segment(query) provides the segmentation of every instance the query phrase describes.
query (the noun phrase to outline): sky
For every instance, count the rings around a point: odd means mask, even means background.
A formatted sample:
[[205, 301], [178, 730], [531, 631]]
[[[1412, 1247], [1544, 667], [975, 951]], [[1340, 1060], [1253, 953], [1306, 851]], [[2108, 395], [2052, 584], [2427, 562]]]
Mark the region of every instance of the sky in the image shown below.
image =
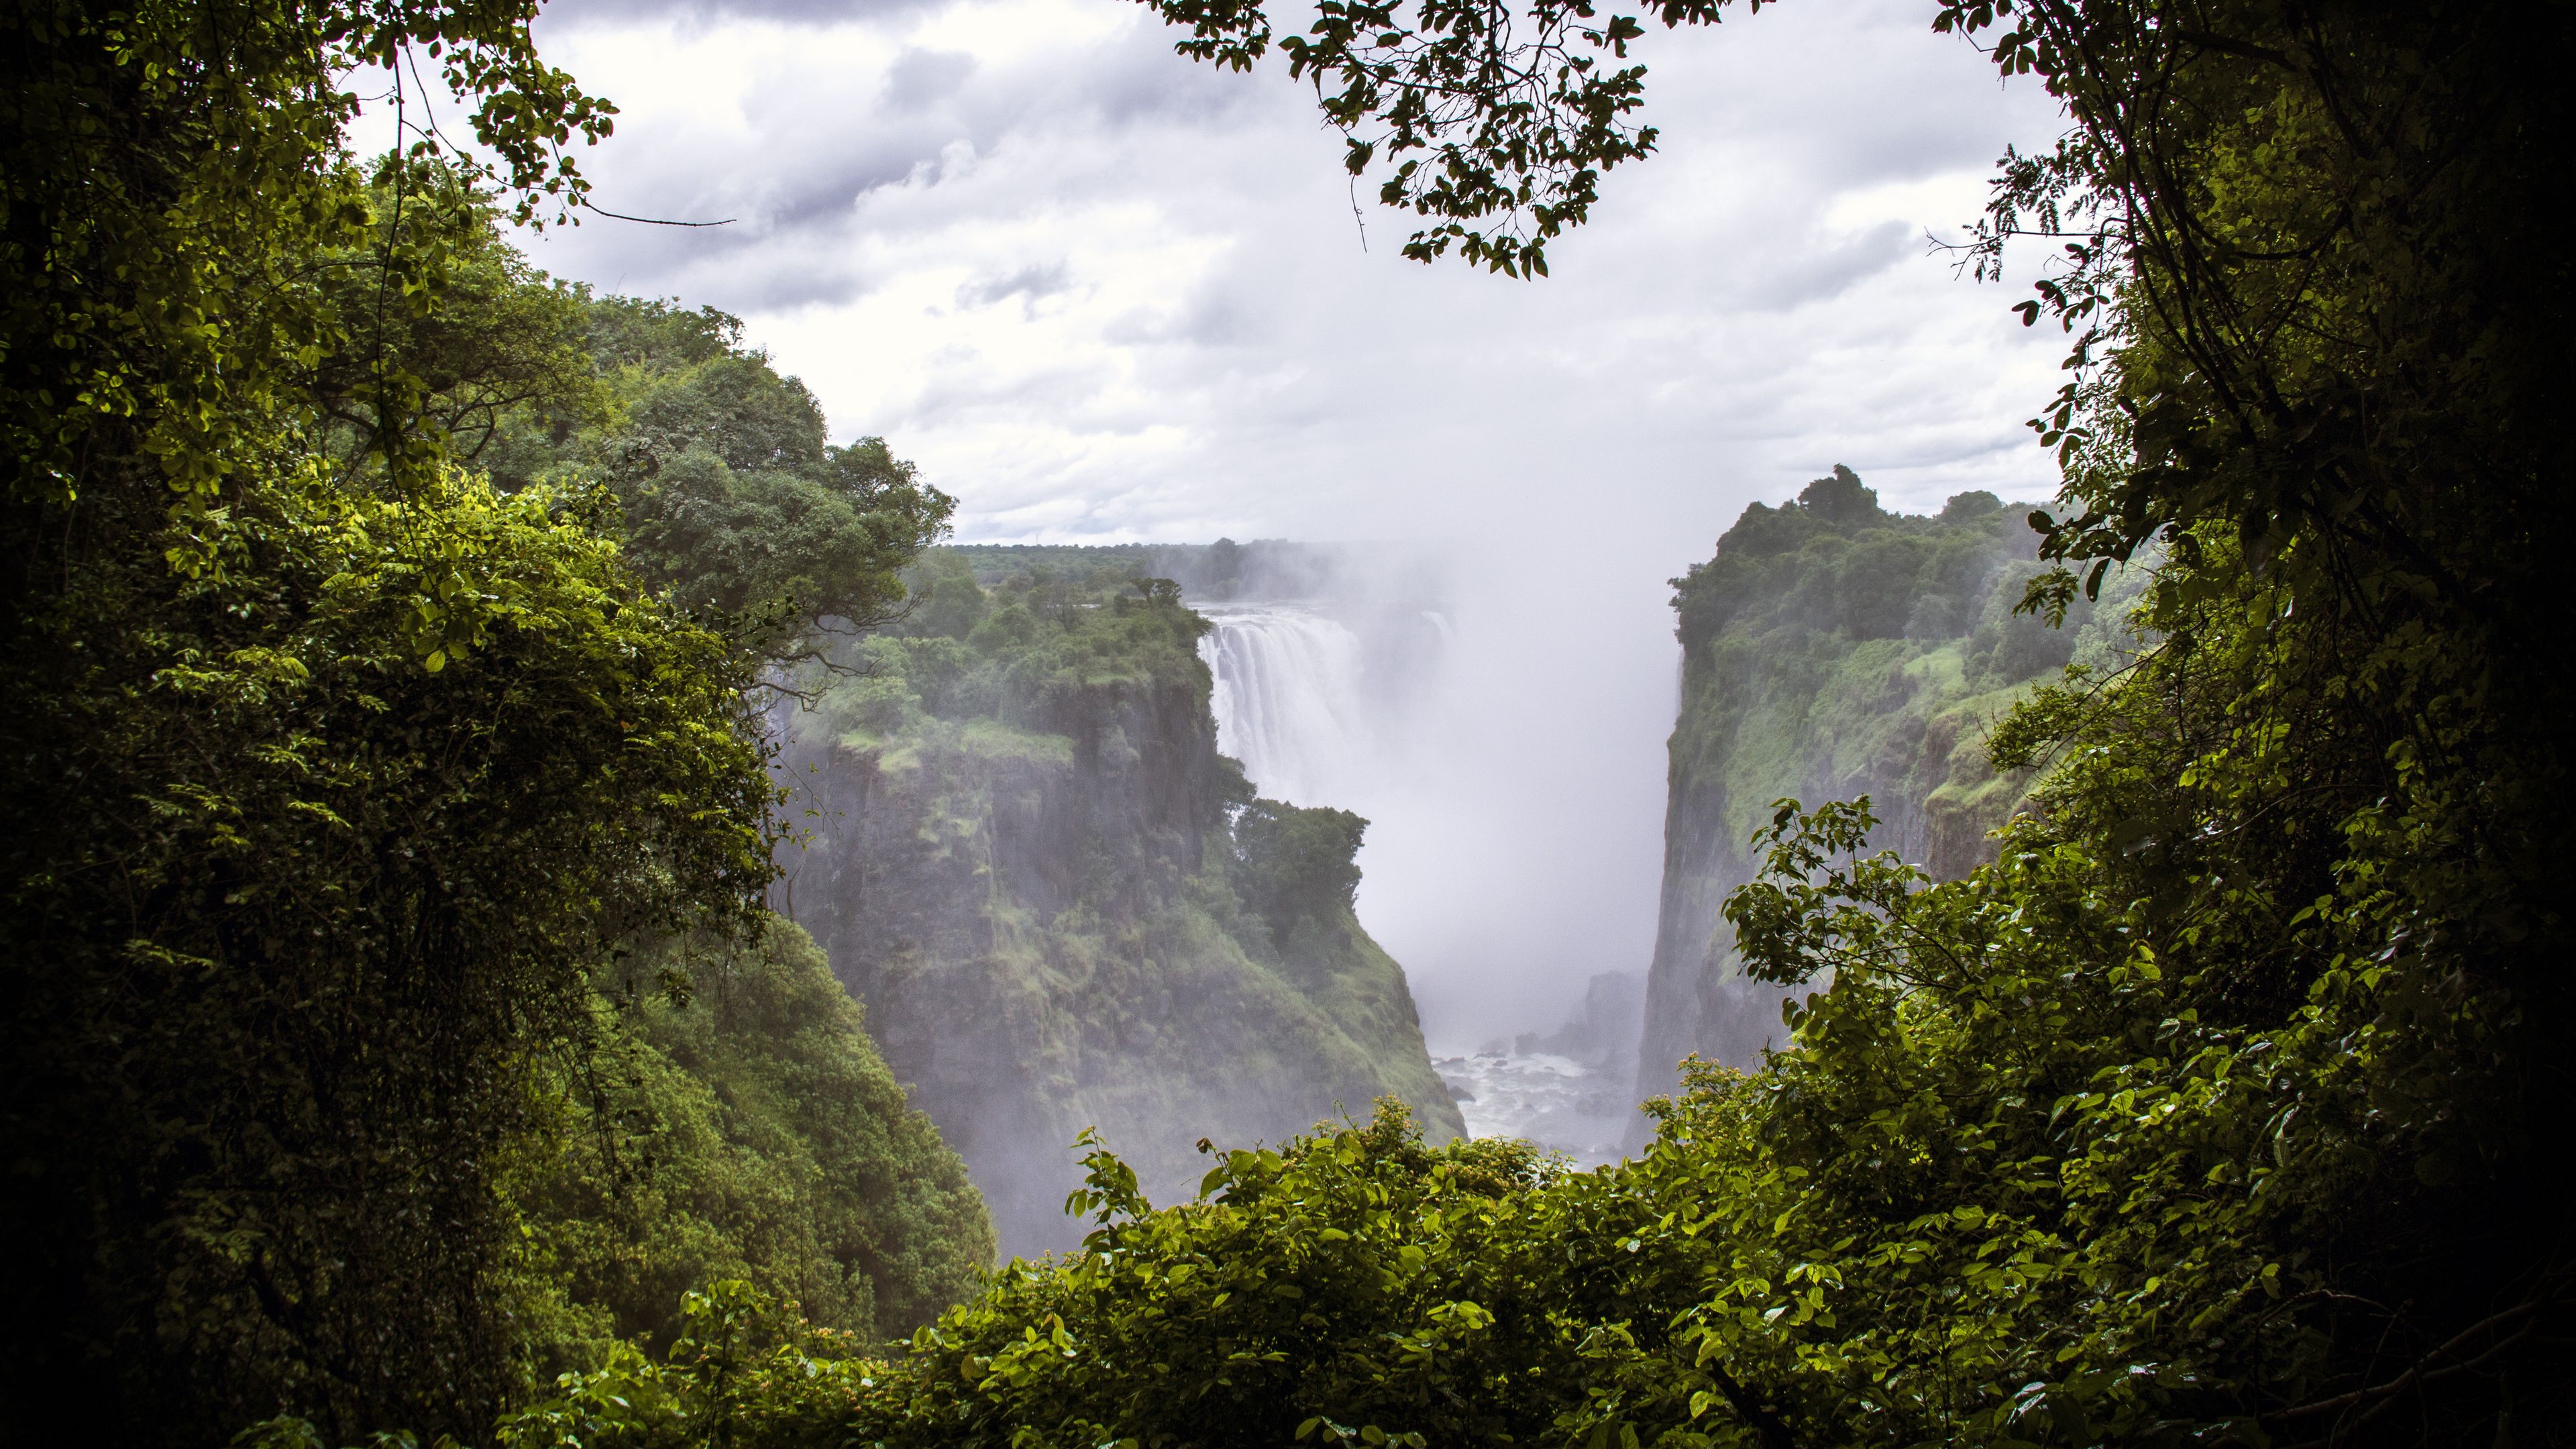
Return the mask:
[[1408, 222], [1351, 184], [1310, 92], [1275, 66], [1248, 77], [1180, 58], [1151, 12], [1124, 0], [555, 0], [534, 28], [542, 52], [622, 108], [613, 140], [581, 158], [600, 206], [632, 215], [729, 224], [685, 229], [595, 219], [526, 240], [540, 267], [609, 290], [720, 306], [821, 400], [837, 440], [878, 434], [957, 499], [960, 541], [1408, 540], [1461, 559], [1455, 614], [1463, 643], [1429, 734], [1456, 742], [1371, 836], [1362, 916], [1409, 968], [1436, 1046], [1548, 1022], [1593, 970], [1641, 970], [1650, 953], [1676, 662], [1665, 581], [1699, 559], [1748, 501], [1784, 499], [1838, 462], [1913, 511], [1970, 487], [2033, 500], [2053, 491], [2048, 461], [2023, 423], [2055, 389], [2064, 340], [2011, 314], [2028, 283], [1973, 284], [1926, 240], [1963, 235], [2004, 146], [2052, 141], [2058, 116], [2036, 84], [2005, 85], [1964, 41], [1932, 33], [1922, 0], [1799, 0], [1642, 45], [1659, 154], [1608, 176], [1592, 223], [1550, 246], [1551, 278], [1533, 282], [1400, 259]]

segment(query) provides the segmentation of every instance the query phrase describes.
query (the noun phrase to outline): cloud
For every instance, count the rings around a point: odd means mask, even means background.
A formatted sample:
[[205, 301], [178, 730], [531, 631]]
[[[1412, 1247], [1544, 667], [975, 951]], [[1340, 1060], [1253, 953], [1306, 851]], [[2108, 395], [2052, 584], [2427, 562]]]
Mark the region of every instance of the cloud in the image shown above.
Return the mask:
[[898, 111], [919, 110], [954, 96], [976, 69], [976, 57], [966, 52], [913, 48], [905, 50], [888, 69], [885, 97], [887, 106]]
[[853, 23], [901, 24], [939, 7], [943, 0], [547, 0], [541, 17], [557, 26], [627, 26], [641, 20], [679, 19], [700, 28], [748, 20], [816, 27], [846, 26]]
[[962, 307], [990, 306], [1017, 297], [1031, 307], [1038, 301], [1067, 291], [1072, 285], [1065, 266], [1060, 262], [1052, 265], [1030, 264], [1001, 275], [987, 274], [960, 287], [957, 293], [958, 305]]

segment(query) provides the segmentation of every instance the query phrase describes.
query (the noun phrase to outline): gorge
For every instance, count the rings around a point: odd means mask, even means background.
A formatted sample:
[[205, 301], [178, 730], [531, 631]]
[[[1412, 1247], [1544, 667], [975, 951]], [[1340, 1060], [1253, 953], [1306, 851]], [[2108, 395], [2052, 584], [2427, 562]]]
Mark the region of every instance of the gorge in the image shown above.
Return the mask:
[[[1675, 1088], [1675, 1063], [1692, 1054], [1746, 1069], [1781, 1040], [1781, 992], [1747, 981], [1718, 908], [1761, 867], [1748, 841], [1775, 801], [1869, 798], [1881, 821], [1874, 842], [1946, 879], [1967, 871], [2031, 780], [1987, 765], [1986, 729], [2031, 686], [2072, 662], [2107, 668], [2128, 657], [2117, 625], [2130, 585], [2118, 575], [2104, 601], [2079, 600], [2062, 630], [2013, 610], [2038, 565], [2022, 513], [1983, 493], [1956, 496], [1935, 516], [1889, 512], [1856, 474], [1839, 467], [1780, 506], [1752, 504], [1706, 560], [1673, 582], [1683, 688], [1670, 742], [1660, 917], [1650, 962], [1568, 961], [1554, 992], [1575, 997], [1571, 1015], [1441, 1045], [1432, 1063], [1459, 1107], [1453, 1130], [1528, 1139], [1587, 1163], [1641, 1149], [1650, 1125], [1634, 1104]], [[1327, 811], [1348, 806], [1400, 831], [1454, 803], [1399, 787], [1426, 739], [1452, 749], [1487, 728], [1481, 695], [1443, 687], [1460, 639], [1442, 590], [1449, 575], [1421, 554], [1266, 541], [1245, 545], [961, 549], [952, 554], [997, 583], [1030, 570], [1104, 579], [1174, 574], [1206, 627], [1191, 647], [1206, 676], [1214, 771], [1238, 763], [1251, 794]], [[1019, 776], [987, 788], [1039, 800], [1125, 757], [1194, 758], [1185, 688], [1153, 717], [1061, 726], [1061, 741], [1101, 733], [1106, 746], [1062, 746], [1051, 782]], [[1079, 1128], [1068, 1105], [1109, 1100], [1060, 1078], [1055, 1113], [990, 1105], [932, 1112], [974, 1162], [977, 1142], [999, 1131], [1016, 1143], [1010, 1162], [1056, 1161], [1032, 1144]], [[917, 1062], [941, 1081], [1002, 1071], [952, 1041], [944, 1048], [890, 1046], [900, 1072]], [[844, 972], [886, 1000], [878, 1029], [892, 1041], [910, 1027], [900, 969], [872, 964]], [[964, 756], [931, 756], [909, 735], [905, 755], [876, 757], [951, 788]], [[987, 1151], [977, 1176], [998, 1199], [1043, 1196]], [[1160, 1051], [1179, 1039], [1147, 1035], [1089, 1048], [1089, 1072], [1114, 1074], [1117, 1050]], [[1203, 824], [1199, 840], [1177, 833], [1165, 868], [1175, 872], [1223, 831]], [[926, 584], [925, 618], [954, 605], [962, 574]], [[889, 939], [824, 933], [844, 953], [885, 953]], [[1374, 909], [1365, 878], [1353, 895], [1355, 944]], [[1128, 1107], [1122, 1131], [1143, 1132], [1155, 1109]], [[1579, 916], [1583, 899], [1570, 885], [1549, 909]], [[1255, 1121], [1216, 1098], [1210, 1121]], [[1416, 1098], [1422, 1085], [1409, 1042], [1402, 1051]], [[1542, 814], [1514, 827], [1535, 837], [1552, 826]], [[847, 787], [849, 761], [825, 772]], [[1532, 969], [1498, 960], [1497, 974]]]
[[[1719, 5], [567, 5], [34, 1], [0, 10], [0, 1404], [38, 1440], [172, 1449], [2567, 1449], [2575, 1445], [2562, 248], [2565, 7], [2029, 1], [1787, 9], [1695, 86], [1669, 34]], [[1934, 45], [2015, 89], [2045, 131], [2006, 129], [1872, 60]], [[1917, 220], [1980, 217], [1932, 244], [2023, 296], [2018, 322], [1904, 254]], [[940, 547], [1287, 529], [1440, 541]], [[540, 271], [532, 244], [579, 229], [664, 262]], [[651, 53], [623, 111], [574, 70]], [[645, 169], [591, 172], [614, 116]]]

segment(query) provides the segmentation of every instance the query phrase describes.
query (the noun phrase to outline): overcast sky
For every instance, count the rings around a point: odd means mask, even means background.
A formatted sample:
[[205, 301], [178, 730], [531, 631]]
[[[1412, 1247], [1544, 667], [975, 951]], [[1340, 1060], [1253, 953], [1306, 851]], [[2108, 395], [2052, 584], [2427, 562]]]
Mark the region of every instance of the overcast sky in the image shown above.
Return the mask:
[[[1978, 287], [1926, 250], [1925, 232], [1960, 235], [2005, 144], [2052, 140], [2056, 114], [2036, 85], [2005, 86], [1966, 43], [1931, 33], [1926, 0], [1801, 0], [1644, 45], [1660, 154], [1609, 176], [1593, 223], [1551, 247], [1552, 279], [1531, 283], [1399, 258], [1408, 220], [1354, 193], [1308, 91], [1274, 67], [1250, 78], [1181, 59], [1146, 9], [1120, 0], [672, 3], [556, 0], [536, 25], [541, 49], [622, 108], [614, 140], [583, 158], [600, 205], [629, 214], [733, 223], [694, 231], [596, 220], [530, 243], [540, 266], [606, 289], [721, 306], [822, 400], [837, 439], [880, 434], [960, 501], [960, 540], [1406, 539], [1451, 542], [1474, 559], [1459, 608], [1494, 671], [1467, 684], [1490, 791], [1433, 819], [1384, 820], [1373, 834], [1364, 914], [1410, 968], [1439, 1035], [1510, 1025], [1576, 993], [1588, 969], [1641, 969], [1650, 948], [1674, 662], [1664, 581], [1697, 559], [1750, 499], [1781, 500], [1839, 461], [1908, 509], [1972, 487], [2030, 499], [2052, 491], [2047, 460], [2022, 424], [2054, 388], [2064, 339], [2018, 325], [2026, 281]], [[1482, 851], [1491, 895], [1429, 892], [1433, 858], [1454, 878]], [[1520, 830], [1463, 823], [1498, 810]]]

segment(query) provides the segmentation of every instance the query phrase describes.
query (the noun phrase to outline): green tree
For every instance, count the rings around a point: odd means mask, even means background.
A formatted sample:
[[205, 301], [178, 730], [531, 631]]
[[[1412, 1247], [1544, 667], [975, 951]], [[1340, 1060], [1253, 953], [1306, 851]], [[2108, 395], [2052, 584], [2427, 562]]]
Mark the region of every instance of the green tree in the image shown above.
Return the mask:
[[[289, 6], [220, 0], [115, 7], [64, 0], [11, 7], [0, 21], [0, 169], [9, 210], [0, 242], [0, 529], [9, 562], [0, 596], [0, 974], [6, 1288], [19, 1305], [0, 1350], [7, 1397], [31, 1422], [50, 1405], [120, 1442], [203, 1444], [287, 1408], [347, 1434], [392, 1423], [476, 1435], [524, 1385], [511, 1279], [521, 1240], [498, 1190], [508, 1163], [551, 1123], [540, 1089], [597, 1048], [592, 972], [621, 944], [678, 930], [749, 932], [772, 870], [766, 747], [744, 698], [761, 658], [663, 604], [621, 556], [619, 500], [573, 479], [502, 491], [456, 467], [511, 409], [579, 374], [565, 299], [486, 247], [490, 220], [460, 198], [496, 184], [523, 221], [580, 204], [565, 146], [606, 133], [608, 111], [535, 57], [524, 3]], [[399, 78], [405, 149], [371, 176], [345, 150], [346, 75], [367, 66]], [[465, 96], [488, 167], [445, 160], [410, 91], [425, 71]]]
[[[905, 606], [900, 573], [945, 530], [954, 503], [874, 437], [835, 447], [811, 392], [743, 343], [741, 320], [717, 311], [593, 294], [537, 273], [502, 235], [500, 209], [453, 165], [389, 159], [372, 178], [370, 232], [318, 270], [323, 306], [344, 336], [313, 368], [310, 386], [329, 426], [328, 446], [343, 468], [359, 470], [380, 450], [381, 370], [411, 379], [396, 405], [398, 425], [426, 433], [512, 491], [536, 484], [607, 487], [621, 503], [623, 553], [647, 583], [707, 622], [778, 658], [812, 659], [821, 634], [846, 634], [887, 622]], [[391, 257], [423, 257], [421, 295], [403, 307], [382, 306]]]
[[1351, 812], [1327, 808], [1304, 808], [1258, 798], [1240, 809], [1233, 823], [1236, 888], [1248, 904], [1263, 917], [1275, 937], [1284, 940], [1300, 921], [1330, 921], [1353, 909], [1361, 874], [1354, 860], [1368, 822]]
[[821, 409], [801, 383], [774, 372], [765, 355], [742, 345], [740, 320], [718, 312], [613, 298], [588, 301], [591, 354], [614, 411], [609, 421], [554, 438], [564, 419], [527, 416], [520, 427], [545, 434], [518, 443], [515, 459], [537, 476], [575, 475], [604, 482], [622, 501], [627, 551], [644, 577], [682, 606], [729, 620], [775, 655], [814, 659], [823, 634], [845, 635], [894, 620], [906, 604], [901, 572], [945, 532], [954, 503], [873, 436], [844, 447], [828, 443]]

